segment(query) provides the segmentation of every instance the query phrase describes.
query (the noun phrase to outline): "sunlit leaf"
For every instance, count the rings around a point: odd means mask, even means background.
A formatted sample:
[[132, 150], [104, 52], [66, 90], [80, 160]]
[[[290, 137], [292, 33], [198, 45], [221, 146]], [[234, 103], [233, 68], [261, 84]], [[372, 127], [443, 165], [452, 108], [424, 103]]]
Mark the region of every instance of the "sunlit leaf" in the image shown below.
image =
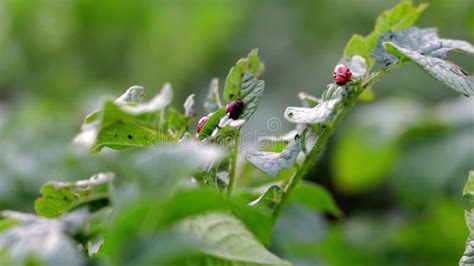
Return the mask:
[[397, 6], [396, 6], [391, 9], [384, 12], [378, 17], [376, 22], [374, 28], [373, 32], [367, 36], [367, 46], [369, 53], [375, 48], [379, 37], [388, 31], [397, 31], [402, 30], [408, 28], [414, 24], [417, 20], [420, 15], [428, 6], [427, 4], [421, 4], [414, 8], [412, 1], [400, 2]]
[[64, 220], [68, 217], [58, 220], [45, 218], [29, 214], [11, 211], [3, 211], [0, 215], [4, 218], [15, 220], [17, 224], [0, 233], [0, 250], [6, 251], [9, 257], [20, 265], [22, 265], [32, 257], [38, 261], [47, 265], [82, 265], [83, 260], [75, 243], [67, 233], [71, 226], [73, 227], [86, 221], [87, 216], [76, 217], [72, 222], [75, 224], [65, 223]]
[[284, 114], [286, 119], [292, 123], [303, 124], [316, 124], [325, 123], [329, 119], [330, 119], [334, 112], [336, 106], [340, 101], [340, 99], [331, 99], [333, 100], [324, 101], [312, 108], [294, 107], [287, 107]]

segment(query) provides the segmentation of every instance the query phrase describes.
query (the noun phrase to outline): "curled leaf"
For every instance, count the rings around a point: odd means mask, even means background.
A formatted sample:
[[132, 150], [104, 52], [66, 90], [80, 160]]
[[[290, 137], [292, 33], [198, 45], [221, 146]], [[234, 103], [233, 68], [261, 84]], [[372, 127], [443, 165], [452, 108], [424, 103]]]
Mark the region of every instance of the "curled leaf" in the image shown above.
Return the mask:
[[194, 102], [195, 94], [190, 94], [186, 99], [183, 105], [185, 112], [185, 116], [190, 117], [194, 115], [195, 113], [193, 108], [194, 104]]
[[172, 100], [173, 96], [173, 91], [171, 86], [169, 83], [165, 83], [161, 90], [159, 94], [152, 98], [148, 103], [144, 103], [135, 105], [126, 105], [122, 106], [122, 110], [123, 110], [131, 114], [139, 114], [150, 113], [158, 111], [164, 108], [170, 104]]
[[433, 77], [456, 91], [468, 96], [474, 95], [474, 77], [472, 76], [466, 71], [460, 67], [448, 61], [427, 55], [423, 55], [415, 51], [403, 48], [393, 43], [384, 43], [384, 44], [388, 51], [400, 58], [404, 58], [405, 57], [413, 61]]
[[261, 170], [271, 176], [276, 177], [283, 168], [289, 168], [295, 164], [298, 155], [302, 149], [304, 141], [304, 133], [301, 135], [295, 135], [293, 139], [289, 143], [282, 152], [278, 153], [274, 152], [258, 151], [248, 151], [244, 158]]
[[287, 107], [284, 114], [285, 118], [289, 121], [293, 123], [302, 124], [314, 124], [325, 123], [333, 114], [336, 106], [341, 100], [337, 98], [332, 100], [324, 101], [313, 108], [293, 107]]

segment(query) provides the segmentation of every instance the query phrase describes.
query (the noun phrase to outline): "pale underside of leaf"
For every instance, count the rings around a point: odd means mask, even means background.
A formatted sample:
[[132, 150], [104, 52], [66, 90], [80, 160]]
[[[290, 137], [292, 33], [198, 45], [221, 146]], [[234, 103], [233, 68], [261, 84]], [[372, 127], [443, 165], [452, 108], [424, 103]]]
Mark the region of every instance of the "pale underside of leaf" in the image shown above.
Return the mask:
[[48, 219], [29, 214], [11, 211], [4, 211], [0, 213], [2, 217], [13, 219], [19, 222], [19, 224], [5, 231], [0, 234], [0, 250], [7, 250], [7, 252], [13, 259], [19, 263], [18, 265], [23, 265], [28, 257], [33, 256], [40, 259], [40, 261], [48, 265], [82, 265], [82, 259], [75, 244], [69, 236], [65, 234], [66, 228], [64, 223], [60, 220]]
[[289, 121], [293, 123], [302, 124], [314, 124], [325, 123], [332, 115], [334, 111], [336, 106], [341, 100], [337, 98], [331, 100], [325, 101], [312, 108], [294, 107], [287, 107], [284, 114], [285, 118]]
[[164, 108], [170, 104], [172, 100], [173, 96], [173, 91], [169, 83], [165, 83], [160, 92], [160, 93], [153, 97], [148, 103], [144, 103], [135, 105], [126, 105], [122, 106], [122, 110], [123, 110], [131, 114], [140, 114], [154, 112], [158, 111]]
[[183, 105], [185, 112], [185, 116], [189, 117], [193, 115], [194, 114], [194, 110], [193, 110], [195, 94], [192, 94], [188, 96]]
[[456, 91], [468, 96], [474, 95], [474, 77], [472, 76], [460, 67], [448, 61], [430, 56], [420, 54], [420, 53], [403, 48], [393, 43], [385, 43], [384, 45], [388, 47], [392, 47], [402, 54], [416, 63], [433, 77]]
[[298, 155], [302, 149], [304, 138], [299, 135], [295, 135], [294, 137], [282, 152], [278, 153], [274, 152], [258, 151], [248, 151], [244, 158], [264, 172], [274, 177], [278, 175], [281, 170], [293, 166], [296, 161]]
[[244, 225], [243, 223], [230, 213], [218, 212], [209, 213], [188, 218], [183, 221], [177, 226], [178, 230], [199, 241], [205, 242], [201, 250], [204, 254], [238, 265], [245, 265], [249, 264], [256, 265], [290, 265], [290, 263], [281, 259], [267, 250]]

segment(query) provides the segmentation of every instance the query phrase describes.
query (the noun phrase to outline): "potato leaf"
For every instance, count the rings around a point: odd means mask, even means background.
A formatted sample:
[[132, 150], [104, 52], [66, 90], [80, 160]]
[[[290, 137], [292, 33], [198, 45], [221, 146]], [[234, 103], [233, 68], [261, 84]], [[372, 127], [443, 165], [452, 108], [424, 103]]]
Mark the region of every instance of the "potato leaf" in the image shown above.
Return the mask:
[[88, 179], [70, 183], [68, 182], [49, 182], [42, 186], [40, 190], [42, 196], [35, 201], [35, 210], [39, 215], [50, 218], [56, 218], [72, 210], [85, 205], [89, 207], [90, 210], [95, 210], [108, 205], [110, 198], [109, 192], [114, 175], [111, 173], [98, 173]]
[[290, 263], [281, 259], [266, 249], [246, 227], [240, 220], [230, 213], [224, 212], [212, 212], [188, 218], [178, 224], [178, 230], [195, 239], [204, 243], [200, 249], [203, 253], [233, 265], [290, 265]]
[[338, 208], [331, 195], [326, 189], [319, 185], [313, 183], [305, 182], [301, 182], [296, 188], [290, 195], [289, 202], [293, 203], [297, 203], [309, 209], [320, 212], [326, 212], [335, 216], [342, 216], [342, 211]]
[[264, 70], [264, 66], [258, 57], [258, 49], [255, 49], [250, 52], [248, 56], [239, 60], [234, 67], [232, 67], [226, 79], [224, 87], [224, 98], [228, 103], [241, 97], [241, 91], [244, 75], [247, 73], [251, 75], [251, 77], [256, 78], [262, 74]]
[[283, 168], [289, 168], [294, 165], [295, 162], [298, 155], [302, 149], [304, 144], [304, 133], [300, 134], [302, 135], [296, 134], [282, 152], [278, 153], [274, 152], [258, 151], [248, 151], [245, 156], [245, 159], [251, 163], [264, 172], [271, 176], [276, 177]]
[[394, 54], [400, 59], [408, 58], [413, 61], [434, 78], [438, 80], [450, 88], [454, 89], [454, 90], [467, 96], [471, 96], [474, 95], [474, 77], [472, 76], [466, 71], [460, 67], [448, 61], [422, 54], [418, 52], [401, 47], [394, 43], [384, 43], [384, 44], [388, 51]]

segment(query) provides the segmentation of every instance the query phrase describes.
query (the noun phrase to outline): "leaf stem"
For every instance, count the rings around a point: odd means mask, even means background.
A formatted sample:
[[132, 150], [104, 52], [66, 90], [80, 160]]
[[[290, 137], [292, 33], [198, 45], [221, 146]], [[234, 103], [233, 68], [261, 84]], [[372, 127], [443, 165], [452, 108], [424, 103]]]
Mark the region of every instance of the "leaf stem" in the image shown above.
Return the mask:
[[274, 224], [288, 202], [290, 195], [310, 169], [312, 168], [316, 161], [316, 158], [324, 147], [331, 135], [349, 111], [357, 101], [358, 98], [363, 91], [377, 81], [384, 75], [390, 72], [395, 65], [390, 67], [381, 69], [365, 81], [361, 85], [353, 87], [354, 91], [345, 101], [342, 110], [337, 113], [332, 123], [326, 128], [323, 131], [319, 136], [313, 148], [306, 157], [302, 165], [296, 174], [292, 177], [284, 191], [285, 191], [280, 201], [276, 206], [272, 214]]
[[238, 155], [238, 151], [240, 143], [240, 130], [237, 130], [237, 132], [234, 139], [234, 146], [231, 159], [231, 166], [229, 174], [229, 182], [227, 190], [227, 194], [231, 196], [236, 180], [236, 171]]

